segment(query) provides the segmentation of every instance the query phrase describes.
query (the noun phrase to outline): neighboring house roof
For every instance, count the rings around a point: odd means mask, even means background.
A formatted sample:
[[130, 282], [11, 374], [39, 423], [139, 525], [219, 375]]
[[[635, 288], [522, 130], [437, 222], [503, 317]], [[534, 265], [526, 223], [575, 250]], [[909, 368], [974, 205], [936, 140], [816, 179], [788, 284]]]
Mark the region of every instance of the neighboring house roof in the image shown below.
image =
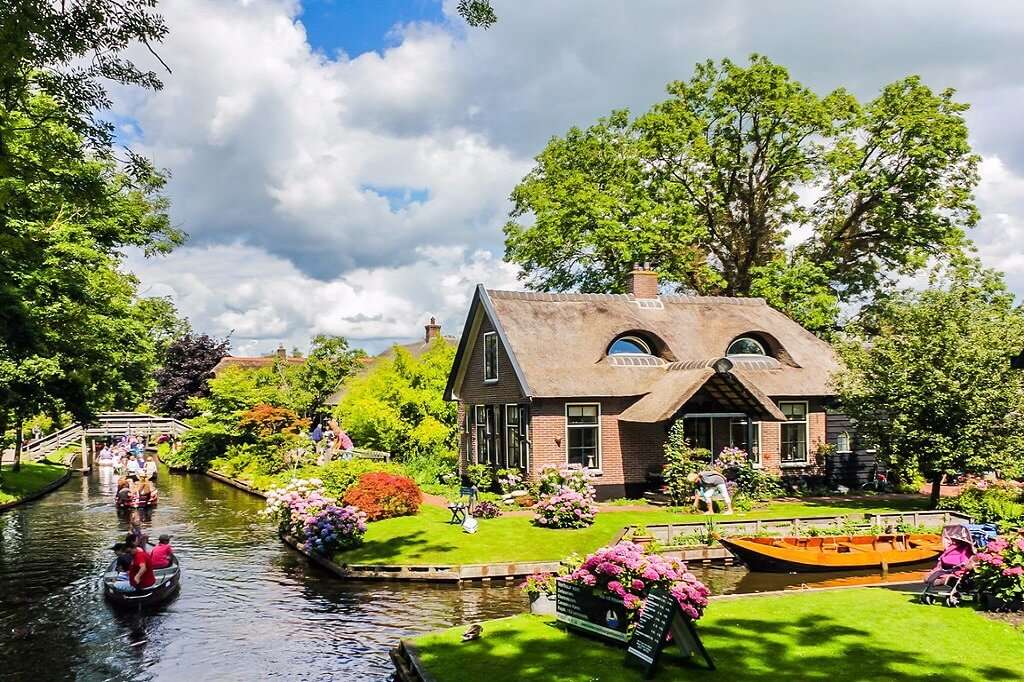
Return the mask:
[[[363, 358], [363, 367], [343, 381], [335, 392], [325, 401], [326, 405], [338, 405], [348, 391], [348, 379], [364, 376], [383, 361], [394, 358], [396, 348], [401, 348], [406, 351], [414, 358], [418, 358], [431, 348], [431, 342], [421, 340], [404, 344], [395, 344], [377, 355]], [[456, 344], [459, 338], [451, 336], [441, 336], [449, 343]]]
[[[460, 364], [467, 361], [472, 344], [471, 331], [479, 325], [475, 318], [486, 313], [496, 329], [527, 397], [586, 397], [647, 396], [629, 409], [645, 420], [674, 411], [709, 380], [732, 341], [749, 333], [767, 341], [773, 357], [729, 357], [729, 366], [718, 365], [731, 378], [720, 386], [746, 389], [746, 400], [760, 403], [758, 410], [777, 418], [782, 416], [767, 397], [829, 396], [835, 393], [830, 377], [841, 367], [832, 347], [759, 298], [741, 298], [664, 295], [657, 298], [637, 298], [630, 294], [583, 294], [523, 292], [489, 290], [477, 287], [446, 395], [451, 398], [464, 374]], [[658, 357], [608, 356], [608, 347], [616, 338], [631, 332], [641, 333], [655, 344]]]
[[215, 375], [230, 367], [237, 367], [247, 369], [253, 369], [272, 366], [277, 360], [289, 365], [295, 365], [305, 363], [305, 358], [299, 357], [288, 357], [280, 358], [276, 356], [262, 357], [228, 356], [224, 356], [212, 370]]

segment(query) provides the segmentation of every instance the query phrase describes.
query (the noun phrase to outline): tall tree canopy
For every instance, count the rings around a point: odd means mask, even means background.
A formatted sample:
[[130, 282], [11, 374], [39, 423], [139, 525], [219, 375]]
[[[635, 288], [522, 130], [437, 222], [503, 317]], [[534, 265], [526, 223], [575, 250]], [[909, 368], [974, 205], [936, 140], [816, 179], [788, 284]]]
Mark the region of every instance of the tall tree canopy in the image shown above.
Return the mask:
[[904, 291], [881, 297], [848, 328], [849, 338], [839, 346], [847, 368], [837, 378], [844, 407], [858, 422], [858, 433], [870, 439], [901, 473], [920, 473], [933, 482], [932, 503], [937, 504], [942, 474], [955, 471], [979, 472], [993, 468], [1011, 476], [1024, 473], [1024, 372], [1011, 368], [1011, 359], [1024, 349], [1024, 315], [998, 275], [981, 269], [975, 262], [962, 262], [934, 274], [931, 287], [922, 291]]
[[[952, 90], [934, 92], [915, 75], [886, 86], [871, 102], [862, 103], [842, 88], [821, 97], [791, 78], [786, 69], [756, 54], [745, 68], [728, 60], [699, 64], [692, 79], [668, 85], [671, 97], [637, 118], [618, 110], [587, 129], [572, 128], [564, 137], [554, 137], [536, 159], [536, 166], [512, 192], [513, 210], [505, 230], [507, 259], [520, 265], [529, 286], [551, 290], [623, 291], [634, 263], [654, 264], [667, 282], [692, 293], [743, 296], [762, 293], [799, 320], [819, 329], [834, 321], [837, 302], [877, 291], [895, 276], [919, 271], [930, 256], [957, 252], [965, 246], [965, 231], [979, 219], [971, 196], [978, 179], [978, 158], [968, 146], [964, 104], [954, 101]], [[792, 234], [807, 234], [792, 250], [785, 247]]]

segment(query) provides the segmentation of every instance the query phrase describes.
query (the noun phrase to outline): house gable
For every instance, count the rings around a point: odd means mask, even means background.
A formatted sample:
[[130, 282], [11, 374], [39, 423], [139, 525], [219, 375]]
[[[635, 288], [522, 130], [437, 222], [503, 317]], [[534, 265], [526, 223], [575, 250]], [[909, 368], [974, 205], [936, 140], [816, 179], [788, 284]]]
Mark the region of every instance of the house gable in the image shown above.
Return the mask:
[[[472, 404], [484, 403], [491, 404], [517, 402], [530, 397], [529, 388], [517, 359], [509, 344], [500, 320], [494, 310], [483, 286], [478, 284], [445, 391], [445, 399], [461, 401]], [[487, 337], [493, 337], [497, 346], [497, 377], [491, 380], [486, 379], [484, 374], [486, 350], [485, 346]]]

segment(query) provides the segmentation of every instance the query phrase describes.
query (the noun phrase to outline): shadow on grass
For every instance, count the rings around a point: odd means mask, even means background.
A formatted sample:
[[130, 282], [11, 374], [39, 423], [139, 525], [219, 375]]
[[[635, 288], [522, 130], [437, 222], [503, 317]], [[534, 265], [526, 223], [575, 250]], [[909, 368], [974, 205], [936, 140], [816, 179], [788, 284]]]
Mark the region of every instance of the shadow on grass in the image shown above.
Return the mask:
[[[694, 659], [683, 660], [667, 648], [655, 674], [655, 680], [696, 679], [751, 682], [777, 682], [781, 679], [844, 682], [871, 680], [910, 682], [941, 679], [945, 682], [972, 682], [979, 679], [1016, 679], [1019, 671], [987, 663], [957, 652], [903, 650], [897, 642], [882, 642], [867, 629], [842, 624], [827, 616], [814, 615], [783, 622], [770, 622], [759, 619], [738, 619], [698, 626], [703, 641], [716, 662], [717, 671], [710, 671]], [[439, 682], [469, 679], [485, 679], [489, 682], [549, 680], [618, 682], [643, 679], [640, 671], [624, 666], [624, 650], [575, 634], [524, 632], [495, 626], [476, 641], [466, 643], [442, 641], [419, 646], [421, 658]], [[550, 623], [545, 626], [561, 630], [562, 626]]]
[[391, 537], [385, 540], [367, 540], [358, 549], [337, 554], [334, 559], [338, 564], [391, 563], [408, 564], [416, 562], [416, 555], [431, 552], [449, 552], [458, 549], [455, 545], [443, 542], [431, 541], [426, 531], [421, 531]]

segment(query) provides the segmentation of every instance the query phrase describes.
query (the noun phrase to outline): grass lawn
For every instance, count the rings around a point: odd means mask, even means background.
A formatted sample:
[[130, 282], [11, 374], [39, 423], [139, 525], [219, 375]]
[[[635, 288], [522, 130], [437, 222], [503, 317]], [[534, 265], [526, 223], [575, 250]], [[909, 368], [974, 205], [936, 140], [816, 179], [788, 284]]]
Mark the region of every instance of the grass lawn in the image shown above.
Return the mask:
[[14, 473], [8, 466], [2, 470], [2, 483], [0, 483], [0, 505], [14, 502], [35, 492], [61, 477], [67, 471], [64, 467], [46, 463], [22, 462], [20, 471]]
[[[653, 679], [697, 679], [727, 681], [827, 680], [833, 682], [876, 680], [911, 682], [930, 680], [965, 682], [977, 680], [1019, 680], [1024, 678], [1024, 634], [1005, 623], [992, 621], [968, 608], [928, 607], [915, 603], [913, 594], [880, 589], [860, 589], [745, 598], [712, 603], [697, 628], [718, 669], [716, 673], [666, 653]], [[511, 681], [612, 682], [642, 680], [640, 671], [623, 667], [624, 650], [563, 630], [552, 619], [523, 615], [484, 623], [482, 638], [468, 643], [459, 642], [463, 627], [421, 636], [414, 641], [426, 670], [439, 682], [468, 680]]]
[[[584, 554], [609, 543], [620, 529], [631, 524], [657, 524], [702, 521], [710, 517], [665, 509], [653, 511], [603, 511], [598, 513], [594, 524], [590, 528], [554, 530], [534, 526], [529, 516], [508, 516], [480, 521], [478, 533], [470, 535], [463, 532], [461, 526], [448, 524], [451, 514], [445, 509], [424, 504], [419, 514], [370, 523], [362, 547], [337, 554], [335, 560], [339, 563], [366, 564], [463, 564], [559, 560], [574, 552]], [[771, 504], [768, 508], [744, 514], [712, 517], [719, 521], [782, 517], [921, 510], [925, 508], [926, 498], [889, 501], [881, 501], [865, 498], [838, 506], [809, 502], [785, 502]]]

